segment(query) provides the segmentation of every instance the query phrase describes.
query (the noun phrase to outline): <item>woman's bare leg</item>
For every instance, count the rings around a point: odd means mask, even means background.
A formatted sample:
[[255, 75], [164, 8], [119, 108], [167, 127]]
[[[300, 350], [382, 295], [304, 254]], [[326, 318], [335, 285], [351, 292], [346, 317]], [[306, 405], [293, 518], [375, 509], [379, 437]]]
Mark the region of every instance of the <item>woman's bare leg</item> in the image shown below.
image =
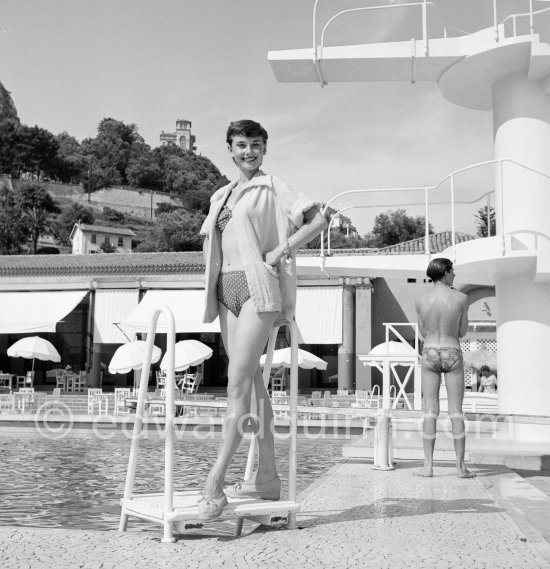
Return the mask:
[[462, 358], [461, 356], [451, 371], [445, 373], [445, 379], [448, 396], [448, 411], [451, 422], [452, 432], [457, 464], [457, 476], [463, 478], [470, 478], [475, 477], [475, 474], [469, 471], [465, 465], [465, 429], [462, 406], [464, 395], [464, 372]]
[[224, 344], [229, 355], [227, 411], [223, 427], [222, 437], [216, 461], [206, 480], [204, 491], [206, 497], [217, 497], [222, 490], [227, 469], [240, 443], [250, 411], [252, 385], [259, 366], [259, 360], [265, 347], [276, 313], [257, 313], [250, 299], [243, 306], [238, 319], [224, 307], [220, 305], [220, 320]]
[[257, 438], [258, 444], [258, 468], [255, 479], [256, 483], [262, 484], [278, 477], [277, 469], [275, 460], [273, 411], [270, 398], [264, 384], [263, 377], [259, 366], [254, 377], [254, 385], [257, 407], [255, 411], [259, 418], [259, 434]]
[[436, 425], [440, 410], [439, 401], [440, 379], [440, 373], [430, 370], [423, 362], [421, 370], [421, 383], [425, 406], [423, 424], [423, 444], [425, 461], [423, 467], [414, 472], [415, 475], [429, 477], [433, 476], [433, 457], [436, 435]]

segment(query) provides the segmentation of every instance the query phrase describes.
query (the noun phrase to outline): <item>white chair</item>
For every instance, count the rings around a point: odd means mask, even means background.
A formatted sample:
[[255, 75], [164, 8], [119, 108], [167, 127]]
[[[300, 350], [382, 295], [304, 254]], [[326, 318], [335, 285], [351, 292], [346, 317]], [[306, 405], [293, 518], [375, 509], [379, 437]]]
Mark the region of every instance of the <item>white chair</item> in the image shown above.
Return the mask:
[[87, 383], [87, 375], [86, 371], [79, 371], [75, 376], [73, 382], [73, 390], [79, 392], [83, 391], [86, 387]]
[[369, 398], [369, 390], [356, 390], [355, 395], [356, 400], [355, 403], [351, 403], [351, 408], [365, 408], [370, 407]]
[[102, 401], [99, 396], [103, 393], [101, 388], [90, 388], [87, 393], [88, 409], [88, 414], [93, 414], [97, 407], [97, 414], [102, 414]]
[[0, 413], [15, 413], [15, 398], [13, 394], [2, 394], [0, 397]]
[[156, 374], [156, 389], [157, 391], [161, 389], [165, 388], [166, 380], [166, 372], [162, 371], [157, 371]]
[[203, 374], [202, 370], [197, 370], [196, 374], [187, 374], [181, 384], [181, 388], [182, 394], [193, 394], [198, 392], [199, 385], [202, 382]]
[[31, 410], [32, 406], [34, 402], [34, 394], [35, 390], [31, 387], [20, 387], [15, 397], [16, 397], [17, 407], [20, 412], [24, 413]]
[[166, 404], [165, 400], [166, 396], [166, 389], [162, 387], [159, 391], [158, 395], [156, 399], [149, 402], [148, 411], [149, 415], [161, 416], [165, 416], [166, 412]]
[[63, 370], [56, 370], [55, 375], [56, 373], [56, 388], [58, 388], [62, 390], [66, 390], [66, 386], [65, 373]]
[[130, 410], [125, 404], [125, 400], [132, 396], [132, 388], [115, 388], [114, 397], [114, 411], [115, 415], [124, 414], [129, 414]]
[[[289, 399], [288, 395], [286, 391], [272, 391], [271, 397], [271, 401], [273, 405], [289, 405]], [[288, 410], [274, 410], [274, 416], [280, 418], [285, 418], [290, 416]]]
[[270, 375], [270, 388], [272, 393], [278, 391], [285, 391], [286, 375], [286, 368], [282, 367], [276, 368], [271, 370]]

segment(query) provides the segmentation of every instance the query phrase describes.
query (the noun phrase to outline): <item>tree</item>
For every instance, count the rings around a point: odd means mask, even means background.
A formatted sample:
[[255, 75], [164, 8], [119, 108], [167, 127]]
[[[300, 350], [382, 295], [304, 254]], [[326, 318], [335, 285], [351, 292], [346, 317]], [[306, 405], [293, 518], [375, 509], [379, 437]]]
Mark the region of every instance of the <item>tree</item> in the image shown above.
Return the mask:
[[92, 225], [95, 220], [92, 208], [85, 207], [81, 204], [77, 202], [72, 202], [68, 208], [64, 210], [57, 220], [53, 229], [55, 236], [63, 245], [70, 245], [70, 235], [75, 223], [79, 222]]
[[75, 138], [71, 136], [66, 132], [62, 132], [55, 137], [58, 145], [56, 172], [56, 178], [65, 183], [76, 182], [80, 181], [82, 174], [87, 170], [89, 162], [82, 150], [81, 146]]
[[134, 123], [128, 125], [112, 118], [105, 118], [98, 124], [98, 133], [96, 138], [83, 140], [83, 147], [85, 154], [93, 156], [96, 168], [100, 171], [97, 176], [107, 179], [110, 185], [123, 184], [127, 182], [126, 172], [132, 153], [132, 145], [137, 144], [143, 151], [144, 143], [137, 131], [137, 127]]
[[51, 214], [61, 212], [50, 195], [40, 182], [29, 182], [21, 185], [16, 193], [16, 202], [21, 212], [21, 218], [25, 225], [32, 244], [32, 253], [36, 255], [38, 239], [43, 234], [53, 234], [55, 226]]
[[[350, 249], [365, 248], [369, 247], [369, 242], [366, 237], [361, 237], [357, 235], [347, 236], [338, 228], [331, 228], [330, 243], [331, 250], [334, 249]], [[306, 249], [320, 249], [321, 245], [321, 235], [319, 235], [306, 245]], [[324, 247], [328, 249], [328, 234], [325, 230], [324, 235]]]
[[59, 146], [53, 134], [48, 131], [37, 126], [31, 127], [24, 125], [20, 125], [16, 132], [15, 143], [15, 158], [14, 165], [16, 168], [16, 177], [20, 178], [25, 173], [30, 174], [32, 178], [40, 179], [43, 174], [50, 177], [55, 177], [57, 164], [57, 154]]
[[[488, 237], [488, 216], [487, 207], [481, 207], [474, 216], [475, 223], [477, 230], [477, 235], [481, 237]], [[493, 207], [489, 205], [490, 233], [493, 237], [496, 233], [496, 222], [495, 211]]]
[[25, 226], [21, 218], [21, 212], [19, 206], [16, 201], [14, 192], [3, 186], [0, 190], [0, 254], [5, 255], [16, 254], [20, 254], [27, 239], [27, 234]]
[[138, 252], [167, 251], [197, 251], [202, 249], [203, 237], [198, 233], [206, 216], [198, 212], [189, 212], [181, 209], [170, 213], [162, 214], [157, 218], [157, 222], [149, 232], [145, 240], [139, 244], [136, 250]]
[[[366, 237], [371, 247], [385, 247], [411, 240], [425, 235], [425, 218], [422, 216], [415, 217], [407, 215], [405, 208], [404, 209], [390, 210], [385, 213], [378, 214], [375, 218], [372, 231]], [[430, 234], [434, 232], [430, 223], [428, 230]]]

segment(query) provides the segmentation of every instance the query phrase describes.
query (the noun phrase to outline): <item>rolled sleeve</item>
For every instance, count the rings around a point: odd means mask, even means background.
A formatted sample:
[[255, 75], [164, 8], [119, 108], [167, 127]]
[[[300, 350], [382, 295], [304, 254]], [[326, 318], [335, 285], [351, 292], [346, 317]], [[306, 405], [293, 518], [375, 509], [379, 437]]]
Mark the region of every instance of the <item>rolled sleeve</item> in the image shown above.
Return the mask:
[[280, 179], [274, 179], [274, 186], [277, 190], [277, 195], [281, 206], [287, 218], [298, 228], [302, 226], [304, 222], [304, 213], [314, 207], [320, 208], [320, 204], [302, 192], [293, 188]]

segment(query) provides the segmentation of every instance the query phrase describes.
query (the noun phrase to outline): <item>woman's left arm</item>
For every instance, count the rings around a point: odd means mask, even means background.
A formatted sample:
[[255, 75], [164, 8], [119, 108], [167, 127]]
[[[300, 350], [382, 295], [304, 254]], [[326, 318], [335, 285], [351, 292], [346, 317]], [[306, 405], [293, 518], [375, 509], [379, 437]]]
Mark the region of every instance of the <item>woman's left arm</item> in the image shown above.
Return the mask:
[[328, 222], [317, 206], [315, 206], [304, 212], [304, 222], [302, 226], [284, 242], [279, 244], [276, 248], [266, 254], [266, 263], [273, 266], [277, 264], [283, 257], [291, 252], [296, 250], [308, 243], [320, 233], [328, 227]]

